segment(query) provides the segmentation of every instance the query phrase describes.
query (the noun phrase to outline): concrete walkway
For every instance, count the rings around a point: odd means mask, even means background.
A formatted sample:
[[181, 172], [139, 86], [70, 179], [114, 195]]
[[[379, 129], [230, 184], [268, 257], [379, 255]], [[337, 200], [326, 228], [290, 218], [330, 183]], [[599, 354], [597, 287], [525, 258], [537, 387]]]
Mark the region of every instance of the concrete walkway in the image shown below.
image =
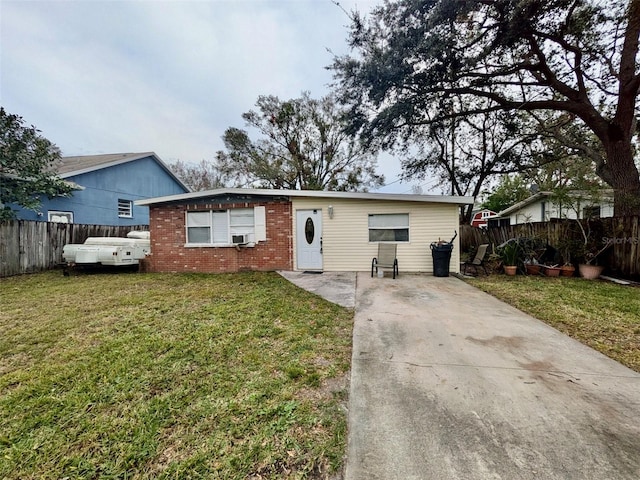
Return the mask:
[[397, 280], [373, 278], [366, 273], [358, 274], [350, 397], [348, 453], [345, 480], [549, 479], [568, 480], [640, 479], [640, 375], [511, 307], [453, 277], [446, 278], [401, 274]]
[[328, 300], [333, 303], [349, 308], [354, 308], [355, 304], [356, 278], [356, 272], [309, 272], [287, 271], [279, 271], [278, 273], [292, 283], [306, 290], [316, 294]]

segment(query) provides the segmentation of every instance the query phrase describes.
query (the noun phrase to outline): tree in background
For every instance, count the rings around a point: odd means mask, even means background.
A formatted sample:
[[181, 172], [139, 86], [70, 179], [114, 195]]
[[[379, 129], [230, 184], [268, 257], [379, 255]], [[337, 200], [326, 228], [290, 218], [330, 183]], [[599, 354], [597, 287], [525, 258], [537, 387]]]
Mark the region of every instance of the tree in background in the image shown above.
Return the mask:
[[[569, 115], [573, 124], [582, 126], [597, 138], [603, 155], [592, 158], [596, 174], [614, 189], [615, 215], [640, 215], [640, 178], [634, 158], [633, 144], [636, 139], [636, 102], [640, 85], [637, 63], [640, 28], [640, 0], [497, 0], [493, 1], [401, 0], [386, 3], [374, 10], [368, 23], [354, 13], [349, 43], [358, 55], [338, 57], [333, 64], [341, 101], [350, 106], [351, 130], [365, 139], [381, 138], [383, 146], [420, 139], [431, 124], [485, 112], [548, 112]], [[478, 110], [477, 98], [485, 101]]]
[[217, 153], [216, 168], [238, 186], [257, 186], [279, 189], [333, 190], [348, 191], [365, 190], [382, 185], [385, 179], [376, 173], [376, 158], [363, 149], [361, 143], [345, 133], [343, 111], [338, 108], [333, 98], [329, 96], [319, 100], [311, 99], [308, 93], [304, 93], [300, 98], [284, 101], [275, 96], [260, 96], [256, 104], [257, 108], [242, 115], [247, 127], [255, 129], [262, 137], [252, 141], [247, 131], [232, 127], [226, 130], [223, 138], [226, 150]]
[[60, 150], [48, 140], [40, 135], [39, 131], [34, 126], [26, 127], [21, 116], [7, 113], [4, 108], [0, 106], [0, 220], [12, 219], [17, 216], [11, 208], [11, 204], [20, 206], [24, 208], [37, 211], [41, 204], [41, 197], [69, 196], [72, 191], [72, 185], [55, 175], [55, 166], [61, 157]]
[[202, 191], [220, 188], [225, 186], [226, 180], [223, 174], [219, 172], [214, 163], [209, 161], [203, 160], [197, 164], [187, 163], [179, 160], [169, 165], [169, 167], [178, 178], [193, 191]]
[[563, 131], [565, 120], [558, 123], [547, 118], [545, 122], [538, 123], [540, 149], [534, 154], [541, 158], [534, 159], [535, 168], [528, 168], [517, 174], [501, 177], [499, 184], [492, 190], [484, 192], [488, 195], [482, 207], [499, 212], [523, 200], [538, 191], [552, 193], [552, 199], [562, 210], [563, 206], [575, 203], [577, 198], [584, 202], [596, 202], [603, 197], [604, 184], [593, 170], [592, 157], [599, 154], [598, 145], [587, 133], [586, 137], [579, 137], [586, 132], [571, 129]]
[[483, 203], [482, 207], [498, 213], [529, 197], [532, 194], [528, 180], [521, 175], [506, 175], [501, 178], [499, 183], [495, 189], [494, 188]]
[[[449, 186], [452, 195], [468, 195], [477, 198], [489, 180], [494, 177], [537, 168], [545, 159], [535, 151], [543, 147], [536, 132], [529, 134], [523, 131], [523, 121], [516, 116], [499, 112], [484, 112], [458, 119], [454, 122], [434, 122], [430, 124], [423, 137], [413, 139], [409, 144], [403, 144], [402, 165], [404, 178], [423, 178], [428, 172], [436, 175], [444, 191]], [[461, 217], [461, 222], [466, 223], [471, 219], [473, 206], [469, 205], [464, 211]]]

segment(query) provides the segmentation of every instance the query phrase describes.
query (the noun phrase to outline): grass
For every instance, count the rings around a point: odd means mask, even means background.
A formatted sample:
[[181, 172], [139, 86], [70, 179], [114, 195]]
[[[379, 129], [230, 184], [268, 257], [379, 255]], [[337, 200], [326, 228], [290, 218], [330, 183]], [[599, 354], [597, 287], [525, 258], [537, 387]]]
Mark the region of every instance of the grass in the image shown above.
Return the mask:
[[620, 285], [603, 281], [593, 281], [576, 278], [550, 278], [539, 276], [522, 276], [510, 277], [503, 275], [493, 275], [486, 277], [478, 277], [468, 282], [533, 316], [634, 370], [640, 372], [640, 288]]
[[180, 274], [82, 274], [64, 278], [59, 271], [1, 279], [0, 332], [0, 478], [7, 479], [168, 479], [323, 478], [341, 468], [346, 445], [346, 416], [344, 407], [351, 348], [352, 313], [293, 286], [276, 274], [250, 273], [224, 275]]

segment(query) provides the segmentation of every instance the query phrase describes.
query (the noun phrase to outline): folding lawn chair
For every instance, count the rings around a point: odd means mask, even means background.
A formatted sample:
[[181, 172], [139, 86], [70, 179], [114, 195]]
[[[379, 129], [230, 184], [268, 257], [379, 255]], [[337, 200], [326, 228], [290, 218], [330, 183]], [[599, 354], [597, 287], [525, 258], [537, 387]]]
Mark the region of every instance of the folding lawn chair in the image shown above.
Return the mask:
[[478, 274], [478, 267], [482, 267], [486, 275], [488, 275], [484, 262], [487, 252], [489, 244], [483, 244], [479, 245], [475, 256], [471, 262], [465, 262], [462, 264], [463, 268], [463, 274], [467, 274], [467, 267], [473, 267], [476, 275]]
[[378, 246], [378, 255], [372, 259], [371, 270], [371, 276], [374, 277], [374, 268], [377, 275], [378, 271], [378, 268], [391, 268], [393, 272], [393, 279], [395, 279], [398, 274], [398, 262], [396, 257], [397, 249], [397, 244], [379, 243]]

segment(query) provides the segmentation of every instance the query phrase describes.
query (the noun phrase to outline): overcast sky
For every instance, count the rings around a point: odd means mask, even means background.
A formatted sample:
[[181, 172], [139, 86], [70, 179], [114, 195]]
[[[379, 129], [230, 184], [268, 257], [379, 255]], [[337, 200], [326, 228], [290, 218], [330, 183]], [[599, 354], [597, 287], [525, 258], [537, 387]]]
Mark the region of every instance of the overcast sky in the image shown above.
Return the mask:
[[[167, 1], [145, 0], [132, 1], [114, 0], [0, 0], [0, 99], [7, 112], [22, 116], [27, 124], [37, 126], [45, 137], [60, 147], [64, 156], [154, 151], [168, 164], [180, 159], [189, 162], [213, 159], [216, 151], [223, 149], [221, 137], [229, 126], [244, 128], [241, 114], [253, 108], [259, 95], [276, 95], [282, 99], [296, 98], [305, 90], [317, 99], [328, 93], [333, 74], [324, 68], [332, 62], [332, 54], [347, 54], [348, 15], [330, 0], [181, 0]], [[386, 156], [379, 160], [378, 168], [390, 185], [380, 190], [388, 192], [410, 192], [411, 184], [394, 182], [400, 173], [399, 161]], [[377, 0], [339, 0], [344, 9], [366, 12], [377, 4]], [[423, 193], [431, 193], [427, 183]]]

